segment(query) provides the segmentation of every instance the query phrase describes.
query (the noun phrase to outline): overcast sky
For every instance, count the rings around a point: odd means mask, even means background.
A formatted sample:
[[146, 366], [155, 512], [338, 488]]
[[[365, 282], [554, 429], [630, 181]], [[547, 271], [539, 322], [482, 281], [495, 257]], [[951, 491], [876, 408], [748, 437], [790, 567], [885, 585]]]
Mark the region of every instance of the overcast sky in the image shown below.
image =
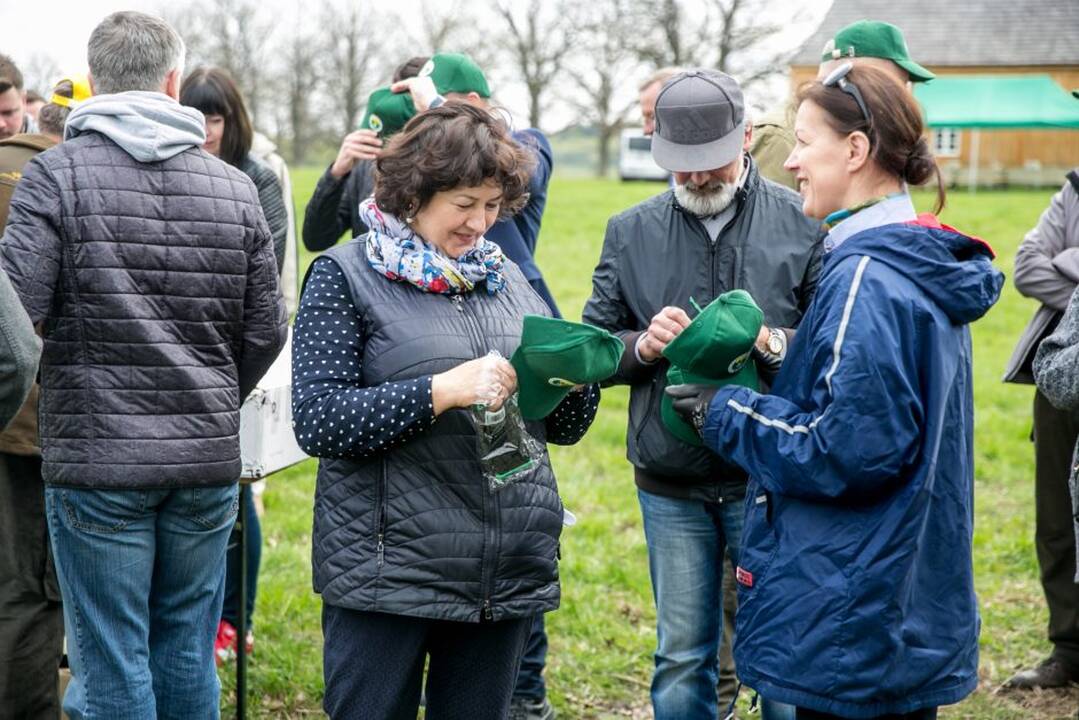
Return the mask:
[[[112, 12], [125, 9], [155, 12], [164, 6], [165, 0], [77, 0], [63, 3], [62, 9], [55, 2], [28, 0], [0, 0], [0, 51], [12, 56], [26, 74], [32, 75], [35, 67], [41, 67], [41, 55], [50, 57], [62, 73], [86, 72], [86, 47], [90, 32], [102, 18]], [[796, 48], [818, 25], [833, 0], [777, 0], [768, 6], [770, 13], [789, 18], [794, 7], [804, 9], [805, 20], [776, 37], [777, 47]], [[771, 106], [786, 96], [788, 86], [784, 76], [760, 86], [748, 98], [750, 103], [762, 107]], [[290, 24], [297, 18], [305, 19], [302, 0], [263, 0], [262, 4], [276, 10], [277, 17], [288, 18]], [[526, 112], [524, 93], [515, 88], [496, 88], [499, 100], [520, 117]], [[420, 11], [420, 0], [394, 0], [392, 7], [403, 16]], [[171, 0], [167, 7], [183, 7], [185, 0]]]

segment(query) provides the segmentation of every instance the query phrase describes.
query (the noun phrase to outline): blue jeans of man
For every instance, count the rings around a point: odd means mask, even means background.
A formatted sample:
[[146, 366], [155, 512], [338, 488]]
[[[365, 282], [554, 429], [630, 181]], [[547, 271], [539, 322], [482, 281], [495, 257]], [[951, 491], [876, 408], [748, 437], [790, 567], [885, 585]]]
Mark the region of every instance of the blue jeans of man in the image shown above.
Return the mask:
[[[657, 612], [657, 646], [651, 694], [655, 720], [711, 719], [722, 716], [717, 704], [718, 650], [722, 635], [722, 579], [724, 571], [724, 551], [729, 549], [730, 561], [737, 566], [745, 509], [742, 501], [710, 502], [663, 496], [638, 490], [649, 557], [649, 566]], [[764, 701], [762, 705], [762, 718], [788, 718], [787, 707]]]
[[516, 679], [513, 695], [515, 699], [521, 699], [531, 702], [541, 702], [546, 696], [546, 688], [543, 673], [545, 668], [548, 645], [548, 640], [545, 629], [544, 615], [540, 613], [534, 618]]
[[219, 684], [213, 660], [214, 637], [222, 606], [226, 545], [237, 511], [237, 485], [222, 487], [157, 490], [102, 490], [47, 487], [46, 511], [57, 574], [64, 602], [64, 615], [72, 677], [62, 705], [70, 720], [168, 720], [186, 718], [219, 719]]

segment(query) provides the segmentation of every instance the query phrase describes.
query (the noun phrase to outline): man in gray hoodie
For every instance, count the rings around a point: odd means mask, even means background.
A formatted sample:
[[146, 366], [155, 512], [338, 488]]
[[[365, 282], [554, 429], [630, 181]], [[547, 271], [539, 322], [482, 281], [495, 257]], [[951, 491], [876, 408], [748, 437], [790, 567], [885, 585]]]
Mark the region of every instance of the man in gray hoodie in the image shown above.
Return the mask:
[[41, 365], [40, 430], [47, 518], [63, 603], [72, 677], [62, 705], [70, 718], [218, 718], [219, 690], [213, 659], [213, 639], [222, 604], [226, 542], [236, 515], [240, 460], [238, 434], [240, 403], [274, 360], [286, 338], [286, 315], [278, 283], [271, 237], [252, 182], [243, 173], [204, 152], [204, 117], [177, 102], [185, 48], [177, 33], [160, 19], [137, 12], [118, 12], [104, 19], [91, 34], [87, 56], [94, 95], [68, 117], [64, 143], [31, 159], [13, 195], [0, 258], [32, 322], [42, 324], [45, 343]]

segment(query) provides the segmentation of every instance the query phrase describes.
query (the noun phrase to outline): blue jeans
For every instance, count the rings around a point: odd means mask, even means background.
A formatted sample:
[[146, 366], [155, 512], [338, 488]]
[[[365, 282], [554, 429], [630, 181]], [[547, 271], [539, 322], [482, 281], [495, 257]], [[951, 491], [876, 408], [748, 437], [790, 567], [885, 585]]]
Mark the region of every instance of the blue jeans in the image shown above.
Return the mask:
[[[241, 494], [247, 498], [242, 509], [243, 521], [247, 523], [247, 582], [246, 615], [247, 630], [251, 630], [252, 617], [254, 610], [261, 559], [262, 539], [261, 524], [256, 511], [253, 492], [249, 491]], [[238, 606], [240, 591], [240, 571], [242, 563], [241, 542], [241, 526], [239, 522], [233, 524], [227, 547], [224, 602], [221, 617], [239, 631], [240, 621]]]
[[[657, 612], [657, 646], [651, 694], [655, 720], [683, 720], [689, 718], [717, 718], [721, 709], [717, 707], [718, 651], [722, 634], [722, 586], [724, 550], [729, 548], [731, 562], [737, 565], [744, 517], [744, 505], [741, 501], [718, 503], [667, 497], [638, 490], [649, 557], [649, 566]], [[793, 708], [762, 701], [762, 720], [772, 720], [793, 717]]]
[[219, 719], [219, 684], [213, 660], [213, 642], [222, 605], [226, 543], [237, 512], [237, 486], [168, 490], [94, 490], [53, 487], [46, 488], [46, 512], [63, 603], [71, 677], [62, 706], [71, 720], [166, 720], [186, 718]]
[[525, 646], [513, 693], [514, 699], [520, 699], [532, 702], [542, 702], [546, 696], [546, 688], [543, 673], [545, 668], [548, 645], [548, 640], [545, 628], [544, 614], [540, 613], [536, 615], [531, 625], [530, 633]]

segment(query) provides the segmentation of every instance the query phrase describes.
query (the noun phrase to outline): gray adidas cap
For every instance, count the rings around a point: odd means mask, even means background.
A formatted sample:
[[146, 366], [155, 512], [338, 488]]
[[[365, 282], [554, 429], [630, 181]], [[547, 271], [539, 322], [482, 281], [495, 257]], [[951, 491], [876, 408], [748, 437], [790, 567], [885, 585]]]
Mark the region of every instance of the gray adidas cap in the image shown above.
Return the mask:
[[728, 75], [714, 70], [698, 69], [676, 75], [665, 83], [657, 97], [655, 113], [655, 130], [652, 140], [652, 156], [660, 167], [671, 172], [700, 172], [714, 170], [729, 164], [739, 157], [744, 143], [745, 113], [743, 96], [737, 81]]

